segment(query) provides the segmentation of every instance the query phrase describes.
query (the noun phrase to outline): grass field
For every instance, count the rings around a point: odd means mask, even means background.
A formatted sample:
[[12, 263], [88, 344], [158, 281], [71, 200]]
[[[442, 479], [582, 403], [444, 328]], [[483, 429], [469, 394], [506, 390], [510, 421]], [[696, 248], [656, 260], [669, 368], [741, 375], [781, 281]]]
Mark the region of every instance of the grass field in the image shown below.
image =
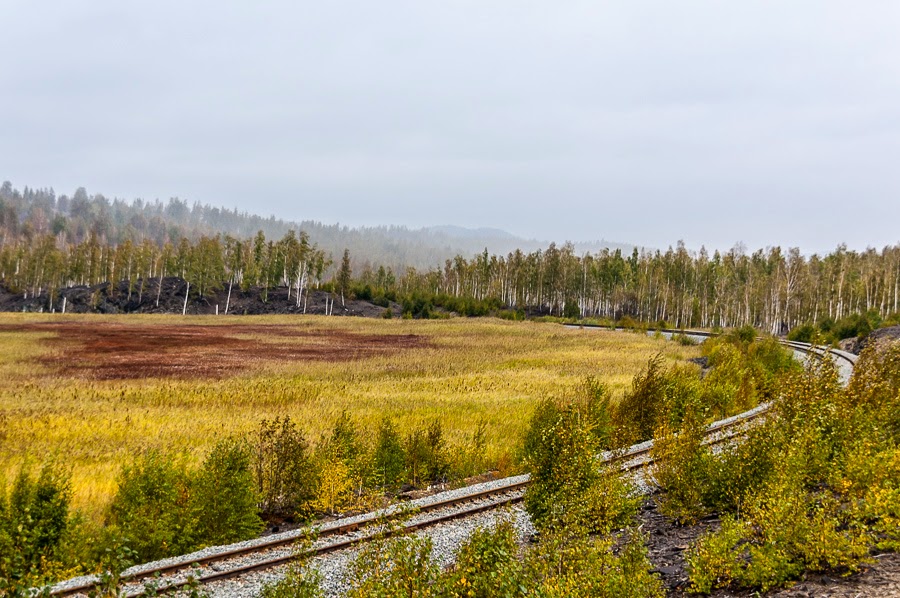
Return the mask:
[[591, 375], [607, 384], [618, 398], [651, 356], [661, 352], [667, 360], [680, 360], [699, 355], [699, 350], [639, 334], [563, 328], [559, 325], [479, 319], [409, 321], [329, 317], [272, 317], [80, 316], [1, 314], [0, 319], [0, 474], [8, 479], [25, 461], [37, 465], [54, 457], [73, 469], [74, 507], [97, 514], [114, 493], [116, 472], [136, 453], [149, 447], [185, 453], [190, 460], [199, 460], [219, 437], [255, 429], [261, 419], [290, 415], [314, 441], [327, 431], [344, 409], [362, 429], [375, 431], [382, 416], [392, 416], [401, 429], [438, 417], [451, 440], [461, 442], [472, 434], [480, 420], [487, 423], [487, 455], [490, 463], [507, 465], [536, 402], [546, 396], [566, 396]]

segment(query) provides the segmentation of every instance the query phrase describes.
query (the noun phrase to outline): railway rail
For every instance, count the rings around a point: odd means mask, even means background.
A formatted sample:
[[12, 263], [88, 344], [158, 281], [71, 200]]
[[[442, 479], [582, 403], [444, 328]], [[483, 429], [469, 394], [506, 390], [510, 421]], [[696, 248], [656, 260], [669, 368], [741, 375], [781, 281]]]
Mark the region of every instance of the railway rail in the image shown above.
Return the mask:
[[[472, 486], [470, 491], [449, 492], [449, 498], [438, 495], [419, 500], [412, 511], [405, 506], [397, 506], [360, 516], [343, 519], [309, 530], [297, 530], [227, 547], [205, 554], [196, 553], [154, 564], [130, 568], [119, 578], [126, 597], [170, 592], [193, 584], [206, 584], [284, 565], [298, 558], [299, 554], [310, 557], [327, 554], [354, 547], [377, 537], [410, 533], [520, 502], [528, 483], [528, 475]], [[706, 430], [706, 444], [720, 446], [745, 432], [749, 424], [765, 415], [769, 407], [767, 403], [747, 412], [712, 423]], [[616, 464], [623, 472], [634, 473], [655, 463], [650, 454], [654, 443], [650, 440], [630, 447], [624, 451], [603, 455], [604, 464]], [[49, 589], [49, 595], [61, 597], [94, 594], [101, 586], [102, 580], [93, 576], [59, 583]], [[785, 345], [796, 351], [819, 358], [829, 354], [852, 368], [855, 357], [842, 353], [831, 353], [806, 344], [784, 341]], [[710, 333], [694, 331], [664, 331], [675, 334], [709, 337]], [[386, 532], [379, 524], [407, 520]], [[310, 544], [298, 553], [295, 548], [304, 542]]]

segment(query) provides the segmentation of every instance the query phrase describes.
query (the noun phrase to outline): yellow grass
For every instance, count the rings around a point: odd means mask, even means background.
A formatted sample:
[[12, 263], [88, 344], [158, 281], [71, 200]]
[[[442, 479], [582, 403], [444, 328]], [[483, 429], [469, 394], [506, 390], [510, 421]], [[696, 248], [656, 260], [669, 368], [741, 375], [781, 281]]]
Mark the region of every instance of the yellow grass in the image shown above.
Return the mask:
[[[325, 317], [274, 317], [80, 316], [1, 314], [0, 326], [15, 327], [31, 323], [63, 322], [116, 323], [136, 327], [180, 324], [285, 325], [304, 330], [336, 331], [355, 334], [413, 334], [428, 337], [429, 346], [338, 363], [309, 361], [273, 362], [246, 355], [251, 368], [225, 379], [147, 379], [100, 381], [64, 374], [34, 360], [51, 351], [76, 351], [46, 342], [52, 334], [17, 331], [0, 333], [0, 475], [9, 479], [24, 461], [38, 464], [54, 456], [72, 469], [76, 507], [97, 515], [115, 491], [115, 477], [122, 464], [143, 449], [156, 448], [187, 453], [191, 459], [199, 459], [219, 437], [254, 430], [261, 419], [289, 415], [315, 440], [328, 431], [341, 410], [347, 410], [370, 439], [384, 414], [393, 417], [402, 430], [437, 416], [452, 440], [462, 443], [482, 420], [487, 423], [488, 458], [493, 464], [509, 459], [537, 401], [546, 396], [565, 396], [591, 375], [606, 383], [618, 397], [651, 356], [660, 351], [668, 360], [680, 360], [700, 354], [697, 349], [638, 334], [564, 328], [558, 325], [481, 319], [413, 321]], [[299, 337], [290, 342], [316, 342]]]

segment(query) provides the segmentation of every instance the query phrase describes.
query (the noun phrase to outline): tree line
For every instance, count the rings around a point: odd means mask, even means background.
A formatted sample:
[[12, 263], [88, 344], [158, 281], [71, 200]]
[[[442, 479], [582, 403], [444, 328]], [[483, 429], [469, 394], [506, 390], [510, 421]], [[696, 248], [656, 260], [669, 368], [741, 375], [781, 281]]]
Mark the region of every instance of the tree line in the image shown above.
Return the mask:
[[[739, 245], [726, 252], [690, 251], [681, 242], [665, 250], [577, 252], [571, 243], [527, 252], [518, 249], [501, 256], [484, 251], [469, 258], [459, 255], [434, 268], [396, 267], [379, 263], [367, 252], [330, 252], [312, 241], [308, 232], [289, 229], [277, 239], [260, 230], [249, 237], [213, 232], [193, 236], [196, 229], [167, 228], [163, 218], [146, 225], [160, 234], [139, 234], [135, 221], [109, 228], [102, 224], [120, 220], [91, 217], [106, 204], [113, 213], [126, 214], [126, 209], [76, 191], [74, 198], [57, 198], [49, 191], [13, 191], [6, 182], [0, 192], [0, 281], [9, 292], [46, 297], [46, 310], [59, 310], [60, 289], [107, 284], [113, 294], [121, 284], [142, 303], [147, 293], [159, 293], [164, 276], [181, 277], [200, 298], [226, 288], [257, 289], [265, 302], [271, 289], [282, 288], [298, 306], [309, 289], [322, 288], [387, 305], [388, 300], [402, 302], [408, 314], [427, 317], [440, 310], [468, 315], [481, 315], [505, 309], [524, 314], [576, 318], [631, 319], [650, 325], [663, 321], [671, 327], [737, 327], [750, 325], [777, 335], [803, 324], [826, 325], [854, 314], [871, 313], [884, 320], [900, 313], [900, 244], [856, 252], [842, 245], [826, 255], [803, 256], [797, 248], [770, 247], [750, 253]], [[29, 204], [29, 216], [22, 221], [10, 197]], [[180, 212], [178, 201], [152, 210]], [[57, 216], [48, 221], [43, 205]]]
[[569, 243], [525, 254], [517, 250], [505, 256], [482, 254], [468, 260], [461, 257], [446, 262], [444, 267], [421, 274], [407, 272], [402, 282], [404, 290], [480, 300], [495, 298], [503, 305], [540, 314], [573, 318], [631, 318], [651, 325], [661, 321], [675, 327], [738, 327], [750, 325], [778, 335], [800, 324], [836, 321], [855, 313], [874, 312], [885, 318], [900, 311], [900, 245], [857, 252], [841, 245], [828, 255], [804, 257], [796, 247], [784, 250], [778, 246], [747, 253], [740, 245], [726, 252], [688, 251], [680, 241], [675, 248], [622, 254], [619, 250], [577, 255]]

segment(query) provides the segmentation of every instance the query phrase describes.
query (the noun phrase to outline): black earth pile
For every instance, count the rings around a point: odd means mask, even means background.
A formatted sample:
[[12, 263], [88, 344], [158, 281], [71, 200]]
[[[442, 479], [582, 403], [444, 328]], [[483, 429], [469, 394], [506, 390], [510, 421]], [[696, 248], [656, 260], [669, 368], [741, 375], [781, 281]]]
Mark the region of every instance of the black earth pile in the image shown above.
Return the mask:
[[[114, 314], [125, 313], [183, 313], [187, 283], [179, 277], [167, 277], [162, 279], [161, 289], [159, 279], [146, 281], [142, 291], [138, 282], [129, 293], [127, 280], [113, 286], [107, 283], [94, 286], [76, 286], [59, 290], [52, 299], [46, 292], [35, 296], [13, 293], [0, 283], [0, 312], [50, 312]], [[227, 284], [223, 289], [200, 296], [192, 288], [188, 297], [186, 314], [224, 314], [227, 303], [229, 315], [300, 314], [326, 315], [326, 308], [332, 315], [347, 315], [367, 317], [383, 317], [386, 309], [367, 301], [346, 298], [343, 306], [339, 294], [313, 290], [305, 294], [298, 307], [294, 291], [289, 298], [286, 288], [269, 289], [265, 301], [262, 288], [254, 287], [243, 292], [236, 284], [232, 289], [229, 302]], [[392, 303], [388, 309], [394, 317], [402, 313], [399, 304]]]
[[892, 342], [900, 340], [900, 326], [891, 326], [880, 328], [873, 331], [864, 338], [860, 339], [855, 337], [841, 340], [838, 348], [858, 355], [864, 349], [871, 344], [880, 344]]

